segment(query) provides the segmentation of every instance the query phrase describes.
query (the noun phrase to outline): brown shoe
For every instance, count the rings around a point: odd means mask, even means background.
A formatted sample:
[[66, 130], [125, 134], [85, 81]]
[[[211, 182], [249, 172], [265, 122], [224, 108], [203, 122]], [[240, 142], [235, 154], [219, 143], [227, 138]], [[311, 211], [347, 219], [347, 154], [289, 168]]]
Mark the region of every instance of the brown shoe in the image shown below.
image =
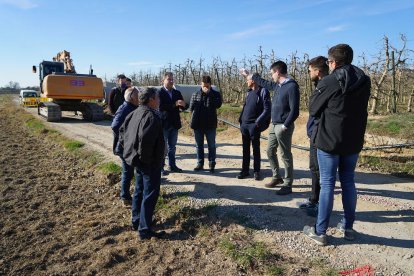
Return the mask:
[[266, 188], [275, 188], [277, 185], [285, 183], [284, 182], [282, 178], [276, 178], [278, 179], [272, 178], [271, 182], [266, 184], [265, 185]]

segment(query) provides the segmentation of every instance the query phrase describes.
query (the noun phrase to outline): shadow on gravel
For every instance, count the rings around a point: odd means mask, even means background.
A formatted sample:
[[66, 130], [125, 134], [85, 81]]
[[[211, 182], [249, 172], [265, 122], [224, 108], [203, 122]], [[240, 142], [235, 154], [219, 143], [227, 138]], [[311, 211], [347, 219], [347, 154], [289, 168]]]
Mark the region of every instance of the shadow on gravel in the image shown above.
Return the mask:
[[[277, 189], [270, 189], [236, 185], [230, 183], [227, 185], [217, 185], [213, 183], [198, 182], [194, 182], [195, 187], [192, 192], [186, 192], [185, 195], [198, 199], [206, 200], [211, 199], [219, 199], [230, 200], [234, 205], [215, 206], [218, 221], [223, 224], [235, 223], [250, 228], [259, 230], [264, 229], [275, 231], [296, 231], [301, 232], [304, 225], [313, 225], [315, 222], [315, 218], [307, 216], [305, 212], [295, 207], [275, 206], [270, 204], [281, 202], [287, 202], [292, 201], [309, 196], [309, 193], [305, 192], [301, 193], [297, 192], [286, 196], [278, 196], [274, 194]], [[381, 223], [399, 222], [404, 223], [409, 223], [414, 222], [414, 211], [410, 210], [397, 210], [393, 211], [357, 211], [357, 221], [376, 223], [381, 227]], [[329, 236], [330, 244], [339, 245], [352, 243], [359, 244], [368, 244], [383, 245], [404, 248], [414, 248], [414, 241], [401, 239], [372, 236], [361, 232], [353, 243], [334, 236]], [[333, 211], [330, 221], [330, 227], [335, 227], [342, 218], [342, 211]], [[177, 234], [176, 239], [186, 239], [192, 237], [190, 232], [188, 236], [182, 232]], [[172, 195], [178, 197], [185, 194], [177, 192]], [[174, 221], [179, 220], [179, 218], [170, 218]], [[174, 185], [180, 185], [180, 183], [170, 183]], [[341, 192], [337, 188], [336, 192]]]
[[359, 233], [358, 232], [357, 237], [354, 241], [349, 241], [342, 238], [335, 237], [331, 236], [329, 238], [329, 243], [333, 244], [334, 245], [341, 245], [354, 244], [359, 245], [363, 244], [374, 245], [378, 245], [390, 247], [407, 248], [414, 248], [414, 241], [412, 240], [389, 238], [373, 236], [368, 234], [363, 233]]

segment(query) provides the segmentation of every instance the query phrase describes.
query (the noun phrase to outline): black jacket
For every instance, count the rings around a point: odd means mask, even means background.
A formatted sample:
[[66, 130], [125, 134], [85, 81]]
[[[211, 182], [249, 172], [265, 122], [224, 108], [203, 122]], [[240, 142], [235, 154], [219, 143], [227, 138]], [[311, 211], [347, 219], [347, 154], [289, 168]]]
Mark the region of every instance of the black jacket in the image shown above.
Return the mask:
[[149, 166], [153, 168], [161, 168], [163, 162], [165, 145], [164, 140], [161, 120], [156, 111], [146, 106], [139, 106], [138, 108], [127, 116], [119, 131], [119, 142], [124, 146], [123, 157], [128, 165], [136, 167]]
[[109, 94], [108, 101], [108, 106], [110, 111], [112, 115], [114, 115], [118, 109], [124, 102], [125, 101], [124, 96], [126, 88], [117, 87], [113, 87], [115, 88], [112, 88]]
[[310, 115], [319, 119], [317, 129], [312, 134], [311, 138], [317, 148], [332, 154], [346, 155], [359, 153], [363, 146], [368, 114], [367, 109], [370, 93], [371, 83], [369, 77], [365, 75], [361, 69], [352, 65], [346, 65], [336, 69], [329, 75], [320, 80], [314, 93], [311, 97], [309, 109]]
[[217, 129], [217, 109], [221, 107], [222, 101], [221, 94], [217, 91], [211, 88], [208, 93], [203, 93], [201, 89], [193, 94], [192, 95], [189, 108], [192, 112], [191, 123], [190, 125], [192, 129]]
[[177, 129], [180, 129], [182, 125], [181, 124], [180, 116], [179, 111], [180, 113], [179, 107], [176, 106], [176, 100], [183, 100], [181, 92], [175, 89], [172, 90], [172, 97], [170, 97], [167, 90], [163, 87], [158, 90], [160, 101], [160, 110], [164, 128], [170, 128], [171, 126]]

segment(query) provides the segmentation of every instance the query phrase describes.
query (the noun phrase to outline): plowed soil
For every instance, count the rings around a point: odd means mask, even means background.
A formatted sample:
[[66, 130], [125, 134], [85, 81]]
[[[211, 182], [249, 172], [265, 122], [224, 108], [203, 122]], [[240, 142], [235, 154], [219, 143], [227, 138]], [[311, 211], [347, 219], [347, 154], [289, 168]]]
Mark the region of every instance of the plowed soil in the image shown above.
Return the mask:
[[[327, 266], [339, 271], [369, 265], [377, 275], [414, 275], [414, 219], [414, 184], [412, 179], [399, 178], [378, 173], [359, 171], [356, 176], [358, 192], [357, 221], [354, 228], [360, 233], [354, 242], [344, 241], [334, 227], [339, 220], [342, 208], [339, 188], [335, 192], [335, 201], [328, 241], [330, 246], [319, 247], [304, 237], [301, 231], [305, 224], [311, 225], [315, 221], [297, 208], [296, 203], [309, 197], [310, 183], [306, 152], [295, 150], [295, 178], [292, 195], [277, 197], [272, 189], [264, 189], [263, 184], [270, 180], [271, 175], [265, 155], [266, 142], [262, 142], [262, 170], [265, 178], [262, 182], [251, 179], [239, 180], [235, 178], [241, 166], [241, 140], [236, 130], [218, 133], [218, 149], [217, 172], [213, 176], [206, 172], [194, 173], [192, 169], [196, 162], [193, 138], [180, 135], [177, 150], [177, 164], [184, 169], [184, 174], [170, 174], [164, 181], [162, 203], [156, 214], [156, 229], [167, 230], [166, 238], [161, 240], [139, 241], [135, 231], [130, 230], [130, 210], [124, 207], [118, 198], [119, 188], [119, 175], [106, 175], [88, 162], [88, 154], [67, 152], [60, 143], [49, 139], [47, 131], [35, 135], [26, 127], [27, 113], [2, 97], [0, 101], [1, 120], [0, 145], [0, 275], [71, 275], [75, 274], [106, 275], [264, 275], [272, 263], [281, 270], [274, 269], [271, 275], [327, 275]], [[68, 113], [60, 123], [45, 124], [71, 138], [85, 143], [84, 151], [99, 151], [105, 159], [120, 162], [111, 153], [112, 134], [108, 122], [87, 123]], [[241, 265], [222, 245], [228, 238], [235, 244], [245, 245], [255, 241], [262, 242], [271, 254], [263, 262], [253, 257], [250, 267]], [[294, 136], [295, 144], [305, 145], [307, 140], [303, 130], [306, 118], [302, 116], [298, 121]]]

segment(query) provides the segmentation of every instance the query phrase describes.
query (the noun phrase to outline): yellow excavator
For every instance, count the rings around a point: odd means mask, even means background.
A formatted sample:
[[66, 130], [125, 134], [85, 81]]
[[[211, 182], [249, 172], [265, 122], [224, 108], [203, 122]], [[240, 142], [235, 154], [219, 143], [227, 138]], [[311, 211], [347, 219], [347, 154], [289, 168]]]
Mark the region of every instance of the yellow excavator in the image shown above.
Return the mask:
[[[101, 121], [104, 116], [103, 107], [92, 101], [104, 99], [103, 84], [102, 79], [95, 76], [91, 67], [89, 74], [77, 74], [71, 58], [70, 57], [70, 52], [64, 50], [56, 55], [52, 61], [42, 61], [39, 65], [40, 93], [40, 101], [38, 107], [38, 114], [43, 117], [48, 121], [59, 121], [62, 116], [62, 111], [68, 111], [81, 112], [84, 120], [91, 121]], [[36, 66], [33, 66], [32, 71], [36, 73]]]

